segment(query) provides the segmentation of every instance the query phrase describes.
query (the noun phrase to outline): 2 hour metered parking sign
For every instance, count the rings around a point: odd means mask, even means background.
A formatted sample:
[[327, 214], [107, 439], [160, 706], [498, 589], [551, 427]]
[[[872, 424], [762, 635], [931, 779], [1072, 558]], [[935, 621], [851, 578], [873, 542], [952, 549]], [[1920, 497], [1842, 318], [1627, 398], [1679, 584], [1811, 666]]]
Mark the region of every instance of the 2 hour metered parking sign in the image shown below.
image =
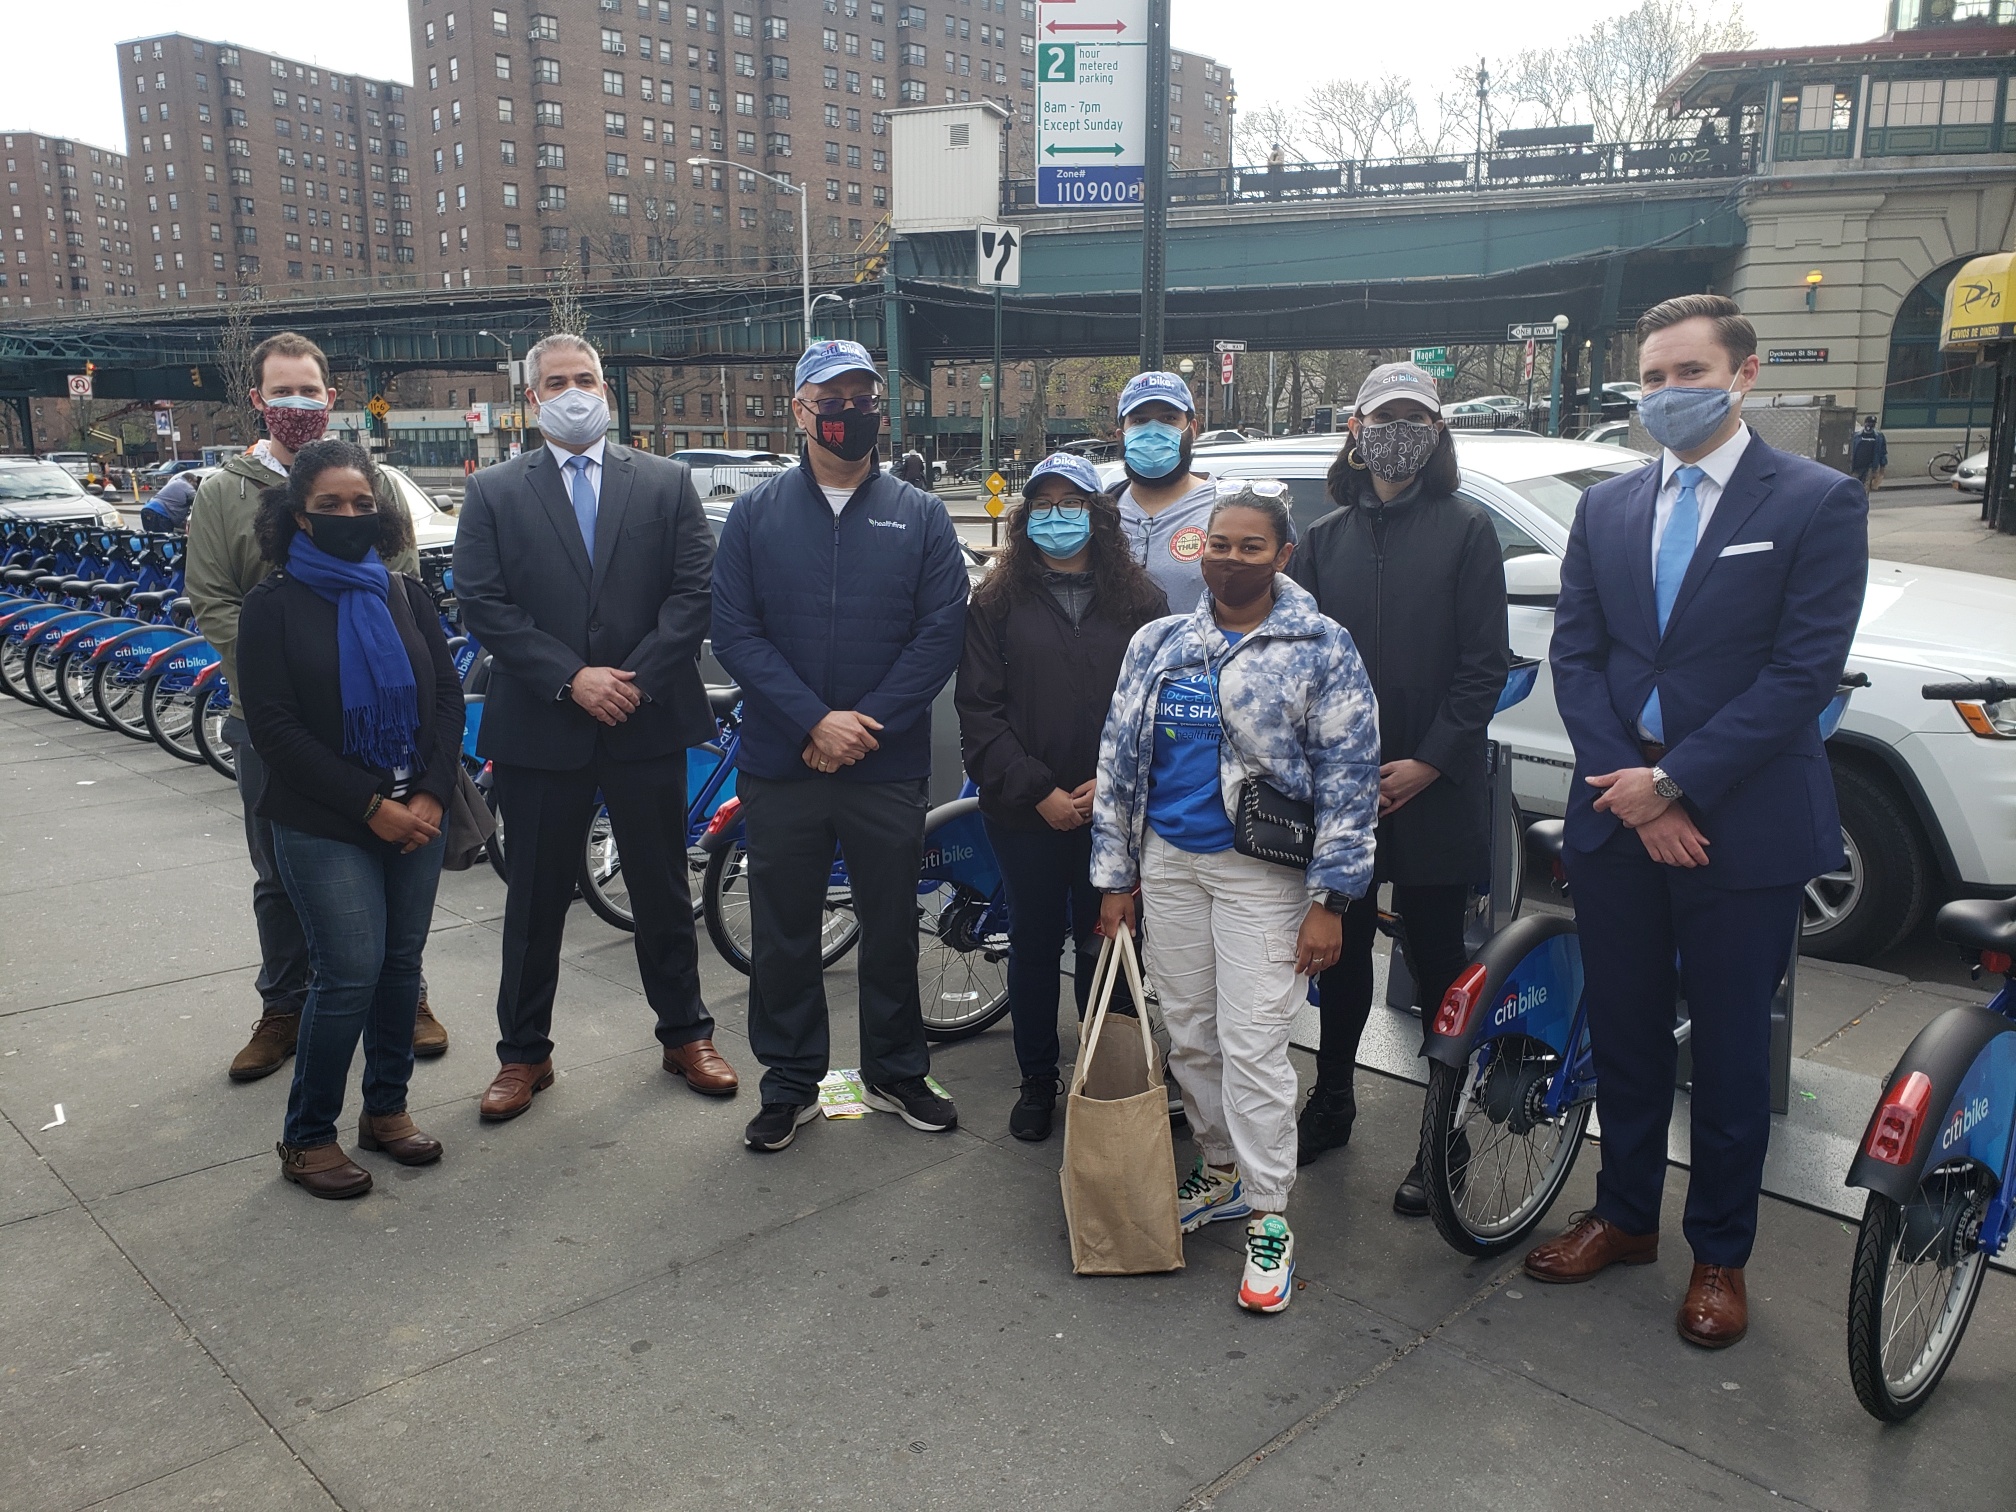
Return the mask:
[[1038, 19], [1036, 124], [1037, 204], [1050, 207], [1114, 207], [1140, 204], [1145, 165], [1148, 53], [1148, 0], [1041, 0]]

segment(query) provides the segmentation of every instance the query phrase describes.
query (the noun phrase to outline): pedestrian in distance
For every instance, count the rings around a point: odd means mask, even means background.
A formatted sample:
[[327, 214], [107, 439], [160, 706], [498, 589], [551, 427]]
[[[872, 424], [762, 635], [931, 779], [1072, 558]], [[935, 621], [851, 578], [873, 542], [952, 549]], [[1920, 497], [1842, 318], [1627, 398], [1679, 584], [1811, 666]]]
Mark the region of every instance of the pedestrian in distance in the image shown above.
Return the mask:
[[[1327, 489], [1337, 509], [1310, 527], [1288, 571], [1349, 634], [1366, 667], [1378, 704], [1381, 757], [1375, 881], [1391, 882], [1404, 935], [1406, 964], [1428, 1016], [1468, 960], [1464, 929], [1470, 886], [1490, 877], [1487, 732], [1510, 665], [1504, 578], [1498, 539], [1483, 508], [1458, 496], [1458, 466], [1434, 378], [1411, 362], [1376, 367], [1360, 386], [1343, 448], [1330, 470]], [[1322, 1029], [1316, 1083], [1298, 1124], [1300, 1162], [1348, 1143], [1355, 1118], [1354, 1074], [1357, 1050], [1372, 1006], [1376, 909], [1347, 913], [1342, 958], [1319, 978]], [[1394, 1207], [1405, 1216], [1424, 1216], [1428, 1210], [1417, 1161], [1395, 1193]]]
[[1187, 614], [1205, 594], [1201, 568], [1208, 520], [1219, 493], [1207, 474], [1192, 472], [1192, 450], [1199, 425], [1188, 384], [1179, 374], [1167, 372], [1136, 373], [1123, 388], [1118, 401], [1125, 483], [1115, 493], [1124, 533], [1135, 556], [1164, 591], [1172, 613]]
[[1851, 472], [1869, 493], [1881, 487], [1888, 460], [1887, 439], [1878, 428], [1877, 417], [1872, 414], [1865, 417], [1851, 440]]
[[422, 960], [445, 850], [444, 813], [459, 777], [463, 716], [462, 691], [430, 595], [420, 581], [383, 565], [413, 544], [410, 518], [378, 507], [379, 482], [367, 453], [353, 442], [318, 439], [293, 455], [285, 482], [264, 491], [255, 522], [257, 547], [280, 568], [246, 595], [239, 620], [239, 697], [253, 748], [267, 767], [257, 814], [271, 829], [274, 861], [305, 933], [309, 971], [283, 1136], [277, 1147], [283, 1178], [324, 1199], [360, 1196], [373, 1178], [341, 1149], [337, 1127], [347, 1078], [360, 1038], [365, 1054], [358, 1146], [415, 1167], [440, 1160], [442, 1145], [419, 1129], [407, 1111]]
[[884, 414], [881, 378], [865, 348], [852, 341], [819, 341], [798, 360], [792, 411], [805, 438], [799, 464], [738, 498], [724, 527], [715, 572], [714, 653], [745, 694], [737, 783], [745, 825], [752, 938], [748, 1033], [763, 1066], [762, 1107], [743, 1135], [751, 1150], [779, 1151], [817, 1111], [817, 1087], [829, 1067], [829, 1021], [821, 957], [822, 924], [836, 847], [844, 856], [859, 934], [858, 964], [861, 1065], [868, 1104], [927, 1132], [953, 1128], [957, 1108], [931, 1088], [918, 985], [917, 889], [930, 770], [930, 706], [959, 664], [968, 589], [963, 552], [941, 500], [881, 470], [876, 454]]
[[[281, 332], [260, 342], [250, 355], [253, 386], [247, 396], [266, 433], [252, 448], [230, 457], [200, 485], [191, 502], [185, 551], [185, 581], [198, 629], [219, 654], [227, 687], [238, 688], [239, 617], [243, 600], [277, 566], [263, 555], [254, 526], [264, 491], [284, 483], [297, 452], [323, 435], [336, 397], [326, 357], [317, 344], [295, 332]], [[235, 709], [225, 720], [222, 735], [233, 751], [249, 856], [256, 874], [252, 902], [262, 961], [256, 983], [262, 1011], [248, 1042], [231, 1061], [228, 1074], [233, 1081], [254, 1081], [275, 1072], [295, 1051], [310, 972], [305, 934], [274, 861], [271, 825], [256, 812], [265, 780], [265, 761], [249, 741], [243, 717]], [[414, 1052], [426, 1059], [446, 1053], [448, 1033], [430, 1007], [423, 976]], [[392, 572], [416, 575], [420, 567], [409, 533], [407, 542], [384, 562]], [[405, 506], [383, 475], [378, 475], [378, 512], [406, 516]]]
[[1818, 720], [1835, 693], [1859, 619], [1867, 578], [1867, 500], [1861, 484], [1822, 464], [1773, 449], [1742, 423], [1741, 400], [1757, 381], [1756, 332], [1732, 299], [1696, 293], [1657, 304], [1639, 319], [1640, 420], [1663, 449], [1658, 463], [1596, 484], [1583, 494], [1569, 535], [1550, 657], [1556, 703], [1576, 754], [1563, 856], [1574, 895], [1603, 1138], [1595, 1207], [1524, 1258], [1535, 1280], [1581, 1283], [1613, 1264], [1656, 1260], [1676, 1069], [1675, 999], [1684, 993], [1692, 1022], [1691, 1163], [1683, 1226], [1695, 1263], [1675, 1324], [1683, 1340], [1712, 1349], [1737, 1343], [1748, 1329], [1746, 1278], [1770, 1127], [1770, 1005], [1795, 944], [1805, 882], [1844, 863], [1835, 793]]
[[186, 530], [198, 481], [190, 470], [173, 475], [140, 510], [141, 523], [144, 530], [163, 533], [181, 532]]
[[1086, 1011], [1098, 950], [1099, 894], [1090, 882], [1091, 820], [1100, 739], [1127, 645], [1140, 626], [1167, 614], [1167, 598], [1127, 551], [1115, 506], [1100, 491], [1096, 469], [1082, 457], [1058, 452], [1033, 468], [1020, 504], [1008, 515], [1006, 543], [969, 605], [956, 694], [965, 768], [978, 787], [981, 812], [1006, 887], [1010, 925], [1008, 991], [1021, 1086], [1008, 1126], [1015, 1137], [1036, 1142], [1050, 1135], [1059, 1090], [1059, 959], [1068, 938], [1074, 950], [1074, 985], [1079, 1017]]
[[714, 1022], [702, 997], [687, 863], [686, 749], [711, 739], [716, 729], [696, 660], [708, 628], [713, 540], [687, 465], [607, 441], [609, 414], [600, 355], [580, 336], [557, 332], [534, 344], [526, 356], [527, 396], [544, 443], [469, 478], [455, 544], [455, 590], [468, 631], [493, 657], [477, 752], [493, 761], [500, 809], [508, 825], [506, 902], [497, 1006], [499, 1068], [479, 1106], [486, 1121], [515, 1119], [554, 1081], [552, 1025], [565, 920], [576, 889], [584, 835], [599, 803], [606, 805], [635, 916], [634, 948], [665, 1071], [707, 1096], [733, 1096], [739, 1078], [713, 1045]]
[[[1292, 1298], [1295, 1241], [1283, 1213], [1296, 1176], [1296, 1075], [1288, 1056], [1290, 1026], [1309, 977], [1337, 963], [1347, 912], [1368, 902], [1379, 786], [1377, 717], [1372, 690], [1350, 637], [1284, 572], [1293, 553], [1284, 485], [1261, 481], [1227, 494], [1207, 518], [1203, 571], [1208, 591], [1191, 612], [1153, 621], [1130, 643], [1102, 737], [1093, 822], [1092, 879], [1102, 891], [1101, 933], [1134, 928], [1138, 912], [1155, 944], [1154, 977], [1172, 1046], [1172, 1065], [1201, 1154], [1176, 1194], [1185, 1232], [1215, 1221], [1247, 1218], [1245, 1267], [1237, 1300], [1249, 1310], [1278, 1313]], [[1273, 806], [1308, 805], [1306, 863], [1267, 859], [1245, 803], [1265, 796]]]
[[896, 469], [896, 474], [901, 481], [920, 488], [928, 488], [930, 469], [922, 453], [914, 447], [904, 453]]

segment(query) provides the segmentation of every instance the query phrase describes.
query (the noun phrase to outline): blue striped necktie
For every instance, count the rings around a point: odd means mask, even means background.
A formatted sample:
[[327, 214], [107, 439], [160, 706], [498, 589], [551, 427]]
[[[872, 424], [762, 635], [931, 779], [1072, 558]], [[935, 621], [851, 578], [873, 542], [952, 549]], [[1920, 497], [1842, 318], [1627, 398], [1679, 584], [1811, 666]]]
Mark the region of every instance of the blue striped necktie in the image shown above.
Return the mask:
[[[1699, 539], [1699, 503], [1695, 489], [1705, 474], [1699, 466], [1683, 465], [1673, 474], [1681, 488], [1655, 556], [1655, 598], [1659, 628], [1662, 638]], [[1658, 691], [1655, 685], [1641, 712], [1641, 722], [1658, 743], [1665, 743]]]

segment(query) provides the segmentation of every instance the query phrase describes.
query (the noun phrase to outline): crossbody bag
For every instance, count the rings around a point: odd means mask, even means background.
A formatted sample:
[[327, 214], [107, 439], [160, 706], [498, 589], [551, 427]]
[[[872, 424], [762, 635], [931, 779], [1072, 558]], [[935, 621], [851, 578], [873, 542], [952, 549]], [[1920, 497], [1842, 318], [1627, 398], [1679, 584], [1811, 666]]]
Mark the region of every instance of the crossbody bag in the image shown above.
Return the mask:
[[1312, 863], [1317, 829], [1314, 802], [1296, 800], [1262, 777], [1254, 774], [1224, 717], [1217, 669], [1206, 656], [1206, 665], [1222, 735], [1246, 774], [1239, 788], [1233, 816], [1233, 849], [1239, 854], [1304, 871]]

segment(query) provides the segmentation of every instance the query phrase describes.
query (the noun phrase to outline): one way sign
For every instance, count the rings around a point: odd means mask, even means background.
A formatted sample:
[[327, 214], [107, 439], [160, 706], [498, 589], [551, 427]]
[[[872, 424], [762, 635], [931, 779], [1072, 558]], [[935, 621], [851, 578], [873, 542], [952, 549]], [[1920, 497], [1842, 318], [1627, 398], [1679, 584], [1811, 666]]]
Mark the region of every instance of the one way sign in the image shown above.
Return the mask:
[[1021, 237], [1012, 228], [996, 225], [983, 225], [977, 228], [977, 283], [984, 287], [1020, 287]]

